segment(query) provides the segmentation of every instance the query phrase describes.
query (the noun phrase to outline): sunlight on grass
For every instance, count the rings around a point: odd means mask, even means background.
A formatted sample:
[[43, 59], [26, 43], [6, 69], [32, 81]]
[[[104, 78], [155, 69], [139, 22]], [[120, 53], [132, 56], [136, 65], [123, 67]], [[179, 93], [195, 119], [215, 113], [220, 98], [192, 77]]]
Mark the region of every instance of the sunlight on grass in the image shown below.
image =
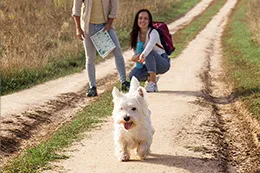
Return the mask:
[[[252, 38], [255, 35], [248, 30], [248, 23], [247, 16], [243, 14], [245, 14], [248, 10], [252, 12], [249, 8], [247, 1], [240, 1], [238, 4], [238, 10], [231, 16], [230, 22], [227, 26], [225, 31], [223, 35], [223, 47], [226, 65], [225, 68], [230, 81], [233, 81], [230, 83], [234, 83], [235, 90], [239, 95], [240, 99], [244, 101], [248, 106], [254, 117], [260, 120], [260, 70], [260, 45], [255, 42]], [[253, 15], [259, 15], [260, 18], [260, 13], [256, 13]]]

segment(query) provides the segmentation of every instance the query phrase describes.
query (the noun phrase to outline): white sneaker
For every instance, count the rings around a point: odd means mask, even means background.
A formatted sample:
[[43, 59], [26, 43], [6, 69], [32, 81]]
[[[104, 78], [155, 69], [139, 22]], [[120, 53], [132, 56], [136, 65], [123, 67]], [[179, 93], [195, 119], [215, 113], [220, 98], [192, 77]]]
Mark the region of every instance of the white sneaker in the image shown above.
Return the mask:
[[149, 82], [148, 82], [145, 88], [147, 92], [158, 92], [158, 89], [156, 83], [155, 83], [151, 81]]

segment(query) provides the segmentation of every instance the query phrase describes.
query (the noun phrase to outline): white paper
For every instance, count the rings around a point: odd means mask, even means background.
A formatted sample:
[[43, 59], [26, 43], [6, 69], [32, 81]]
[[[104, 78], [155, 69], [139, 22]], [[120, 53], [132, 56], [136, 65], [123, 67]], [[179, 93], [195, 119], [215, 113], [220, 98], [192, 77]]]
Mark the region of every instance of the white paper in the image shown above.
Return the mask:
[[116, 46], [115, 45], [109, 34], [106, 30], [101, 29], [101, 30], [97, 32], [97, 33], [90, 37], [97, 51], [102, 58], [105, 58], [110, 52], [114, 50]]

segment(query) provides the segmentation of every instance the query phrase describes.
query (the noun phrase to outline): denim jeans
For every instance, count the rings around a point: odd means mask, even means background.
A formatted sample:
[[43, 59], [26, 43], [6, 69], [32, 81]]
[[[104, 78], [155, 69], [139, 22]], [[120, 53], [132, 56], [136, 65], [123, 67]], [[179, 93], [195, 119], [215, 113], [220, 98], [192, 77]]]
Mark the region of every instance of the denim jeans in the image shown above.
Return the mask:
[[[89, 83], [90, 87], [95, 86], [96, 86], [96, 79], [95, 66], [96, 50], [90, 38], [93, 35], [105, 26], [105, 22], [104, 24], [89, 24], [89, 34], [85, 35], [85, 38], [83, 42], [85, 51], [86, 59], [86, 67], [88, 74], [89, 79]], [[110, 28], [109, 33], [109, 34], [111, 37], [116, 46], [116, 48], [111, 52], [114, 54], [115, 58], [115, 62], [117, 70], [119, 74], [121, 83], [125, 82], [126, 80], [126, 76], [125, 63], [120, 46], [118, 38], [114, 30], [115, 29]]]
[[167, 54], [165, 53], [161, 55], [157, 54], [155, 51], [151, 51], [145, 59], [145, 63], [142, 68], [136, 68], [135, 66], [134, 70], [133, 68], [129, 75], [130, 81], [133, 76], [134, 76], [140, 81], [146, 81], [149, 74], [149, 73], [153, 72], [157, 74], [163, 74], [169, 70], [170, 68], [170, 59], [169, 59]]

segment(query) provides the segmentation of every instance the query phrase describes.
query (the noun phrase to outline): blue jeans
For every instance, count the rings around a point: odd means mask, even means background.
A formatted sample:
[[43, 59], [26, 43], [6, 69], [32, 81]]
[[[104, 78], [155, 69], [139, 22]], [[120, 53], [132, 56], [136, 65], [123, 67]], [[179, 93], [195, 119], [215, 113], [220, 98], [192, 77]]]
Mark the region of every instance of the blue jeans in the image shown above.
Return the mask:
[[167, 54], [165, 53], [161, 55], [157, 54], [155, 51], [151, 51], [145, 59], [145, 63], [142, 68], [136, 68], [135, 66], [134, 70], [133, 68], [129, 75], [130, 81], [133, 76], [134, 76], [140, 81], [146, 81], [149, 74], [149, 73], [153, 72], [157, 74], [163, 74], [169, 70], [170, 68], [170, 59], [169, 59]]
[[[90, 38], [90, 37], [103, 28], [104, 28], [105, 24], [106, 23], [102, 24], [89, 24], [89, 34], [85, 35], [85, 38], [83, 42], [85, 51], [86, 59], [86, 67], [88, 74], [89, 79], [89, 83], [90, 87], [95, 86], [96, 86], [96, 79], [95, 66], [96, 50]], [[117, 70], [119, 73], [121, 83], [125, 82], [126, 80], [126, 76], [125, 63], [120, 46], [118, 38], [114, 30], [115, 29], [110, 28], [109, 33], [112, 39], [116, 46], [116, 48], [111, 52], [114, 54], [115, 58], [115, 62]]]

